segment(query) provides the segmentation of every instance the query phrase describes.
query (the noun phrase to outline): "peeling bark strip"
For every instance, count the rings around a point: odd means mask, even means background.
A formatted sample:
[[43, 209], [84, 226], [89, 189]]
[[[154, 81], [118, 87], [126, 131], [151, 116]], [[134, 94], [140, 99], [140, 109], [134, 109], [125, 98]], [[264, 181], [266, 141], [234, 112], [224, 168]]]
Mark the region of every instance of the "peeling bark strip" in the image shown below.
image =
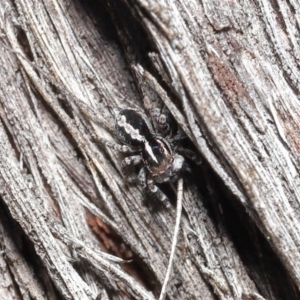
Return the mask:
[[121, 169], [122, 156], [104, 145], [115, 142], [113, 110], [117, 108], [142, 109], [146, 115], [156, 113], [151, 107], [164, 112], [171, 122], [171, 129], [178, 127], [187, 138], [182, 140], [183, 146], [196, 152], [203, 162], [199, 167], [190, 163], [191, 174], [184, 174], [183, 209], [180, 230], [167, 292], [167, 299], [300, 299], [300, 250], [299, 107], [299, 16], [300, 4], [293, 1], [153, 0], [116, 0], [84, 2], [53, 0], [2, 0], [0, 7], [0, 299], [158, 299], [165, 278], [175, 223], [176, 196], [171, 186], [160, 186], [173, 205], [170, 209], [160, 208], [153, 198], [147, 197], [136, 183], [127, 184]]

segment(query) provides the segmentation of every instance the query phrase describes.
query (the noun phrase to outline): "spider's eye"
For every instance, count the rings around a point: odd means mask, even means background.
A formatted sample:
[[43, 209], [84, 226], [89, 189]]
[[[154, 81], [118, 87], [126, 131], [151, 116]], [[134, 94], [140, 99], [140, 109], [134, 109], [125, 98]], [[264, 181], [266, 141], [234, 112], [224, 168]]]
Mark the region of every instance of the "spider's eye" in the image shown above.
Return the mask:
[[164, 153], [164, 151], [163, 147], [160, 146], [160, 145], [156, 145], [152, 147], [154, 153]]

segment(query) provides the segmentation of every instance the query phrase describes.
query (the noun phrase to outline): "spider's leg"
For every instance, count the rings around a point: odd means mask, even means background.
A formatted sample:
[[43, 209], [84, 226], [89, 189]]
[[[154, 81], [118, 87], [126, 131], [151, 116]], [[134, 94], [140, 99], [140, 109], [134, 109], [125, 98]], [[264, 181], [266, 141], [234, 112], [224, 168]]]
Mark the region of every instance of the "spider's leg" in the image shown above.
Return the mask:
[[170, 126], [167, 121], [167, 118], [165, 114], [162, 114], [159, 116], [158, 123], [160, 127], [162, 132], [163, 132], [164, 136], [172, 136], [172, 131]]
[[161, 191], [159, 187], [155, 185], [152, 177], [150, 176], [148, 176], [147, 183], [148, 188], [151, 193], [155, 194], [156, 197], [168, 208], [172, 207], [166, 195]]
[[129, 156], [122, 160], [121, 166], [122, 168], [122, 172], [124, 175], [124, 176], [128, 182], [133, 182], [135, 178], [134, 176], [130, 176], [129, 172], [127, 167], [131, 165], [133, 166], [139, 164], [142, 160], [142, 156], [140, 155], [131, 155], [133, 156]]
[[121, 164], [122, 168], [126, 168], [126, 167], [131, 165], [135, 165], [139, 164], [142, 160], [142, 156], [140, 155], [131, 155], [133, 156], [129, 156], [123, 159]]
[[106, 147], [111, 148], [119, 152], [126, 153], [133, 153], [139, 151], [139, 149], [134, 148], [127, 145], [121, 145], [117, 143], [115, 143], [108, 141], [105, 139], [104, 139], [101, 138], [97, 140], [106, 146]]
[[171, 139], [170, 137], [171, 142], [177, 142], [182, 140], [187, 139], [187, 135], [183, 132], [182, 131], [178, 131]]
[[168, 123], [167, 120], [168, 119], [166, 114], [165, 113], [160, 111], [158, 108], [153, 110], [153, 116], [157, 124], [159, 129], [164, 136], [170, 136], [172, 135], [172, 131], [171, 128]]
[[144, 165], [144, 168], [143, 166], [139, 172], [138, 177], [139, 184], [145, 189], [147, 186], [147, 169]]
[[180, 147], [179, 147], [175, 150], [179, 153], [188, 158], [194, 162], [198, 165], [200, 165], [202, 162], [198, 155], [193, 151], [192, 150]]

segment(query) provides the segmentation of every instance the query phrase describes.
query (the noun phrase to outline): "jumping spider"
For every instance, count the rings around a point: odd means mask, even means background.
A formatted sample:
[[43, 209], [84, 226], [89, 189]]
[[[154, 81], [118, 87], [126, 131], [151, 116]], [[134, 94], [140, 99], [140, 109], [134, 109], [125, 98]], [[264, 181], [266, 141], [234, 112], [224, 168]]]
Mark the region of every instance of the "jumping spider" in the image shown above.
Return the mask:
[[[154, 131], [152, 126], [145, 115], [140, 110], [129, 108], [120, 110], [116, 112], [115, 123], [115, 129], [117, 137], [123, 145], [107, 143], [105, 145], [112, 147], [121, 152], [133, 153], [132, 155], [125, 158], [122, 162], [122, 170], [131, 165], [143, 164], [138, 175], [138, 181], [142, 187], [152, 193], [168, 207], [170, 206], [167, 197], [155, 183], [171, 182], [177, 181], [180, 171], [186, 168], [184, 157], [177, 153], [174, 148], [174, 138], [171, 137], [171, 132], [170, 128], [166, 123], [166, 117], [163, 115], [157, 115], [157, 120], [166, 135], [168, 133], [170, 134], [164, 137]], [[184, 152], [190, 150], [182, 149]]]

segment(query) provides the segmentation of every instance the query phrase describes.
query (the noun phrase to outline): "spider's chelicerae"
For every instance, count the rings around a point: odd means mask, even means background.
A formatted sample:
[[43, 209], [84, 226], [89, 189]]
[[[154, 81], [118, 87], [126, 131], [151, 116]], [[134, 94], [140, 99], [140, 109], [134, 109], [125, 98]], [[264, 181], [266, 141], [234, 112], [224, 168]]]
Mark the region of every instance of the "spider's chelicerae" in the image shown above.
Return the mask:
[[165, 136], [164, 137], [160, 134], [154, 131], [150, 122], [142, 112], [136, 109], [129, 108], [120, 110], [116, 113], [115, 122], [115, 129], [117, 137], [123, 145], [118, 145], [107, 143], [107, 146], [111, 146], [117, 150], [122, 152], [133, 153], [122, 161], [122, 167], [123, 169], [130, 165], [142, 165], [138, 175], [138, 181], [142, 187], [152, 193], [168, 207], [170, 205], [167, 197], [155, 183], [172, 182], [178, 179], [179, 174], [185, 167], [185, 161], [183, 157], [175, 151], [173, 143], [176, 138], [172, 138], [171, 133], [170, 126], [166, 123], [166, 119], [165, 115], [157, 115], [156, 120]]

